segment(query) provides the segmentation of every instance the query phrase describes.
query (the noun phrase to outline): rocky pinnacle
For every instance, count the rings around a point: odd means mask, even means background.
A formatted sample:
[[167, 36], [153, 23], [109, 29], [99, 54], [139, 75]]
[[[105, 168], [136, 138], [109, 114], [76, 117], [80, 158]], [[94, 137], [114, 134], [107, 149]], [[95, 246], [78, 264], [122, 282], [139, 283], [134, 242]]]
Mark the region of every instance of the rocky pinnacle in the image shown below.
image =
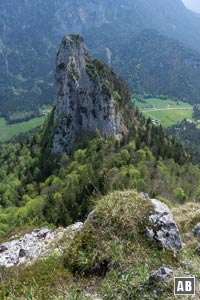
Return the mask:
[[[92, 60], [86, 51], [82, 37], [78, 35], [68, 35], [63, 38], [57, 55], [56, 66], [56, 75], [55, 80], [57, 96], [56, 106], [54, 114], [54, 126], [55, 130], [53, 138], [53, 144], [52, 149], [54, 153], [70, 152], [73, 148], [77, 138], [98, 130], [101, 135], [105, 137], [114, 136], [119, 139], [127, 130], [124, 124], [122, 116], [119, 109], [119, 103], [120, 95], [116, 91], [112, 89], [112, 85], [113, 75], [109, 77], [110, 81], [106, 79], [107, 71], [113, 74], [107, 66], [100, 62]], [[104, 72], [101, 70], [105, 68]]]

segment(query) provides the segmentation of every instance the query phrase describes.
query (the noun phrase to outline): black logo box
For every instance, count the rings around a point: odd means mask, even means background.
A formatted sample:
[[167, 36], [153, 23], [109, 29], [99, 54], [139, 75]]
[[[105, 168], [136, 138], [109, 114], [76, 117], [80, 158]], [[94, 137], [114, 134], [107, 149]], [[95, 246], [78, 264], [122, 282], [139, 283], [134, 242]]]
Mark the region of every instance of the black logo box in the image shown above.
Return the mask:
[[177, 295], [195, 295], [195, 277], [175, 277], [174, 280], [174, 294]]

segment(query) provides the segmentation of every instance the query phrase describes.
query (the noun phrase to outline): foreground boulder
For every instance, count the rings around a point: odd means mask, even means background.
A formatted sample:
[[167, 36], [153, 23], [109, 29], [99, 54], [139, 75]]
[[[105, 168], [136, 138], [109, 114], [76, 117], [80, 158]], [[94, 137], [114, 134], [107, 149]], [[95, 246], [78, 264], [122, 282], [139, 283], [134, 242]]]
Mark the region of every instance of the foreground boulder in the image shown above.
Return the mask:
[[[151, 202], [153, 210], [150, 213], [149, 218], [151, 226], [150, 225], [147, 229], [147, 237], [154, 240], [158, 243], [159, 248], [163, 249], [167, 249], [177, 251], [181, 249], [182, 248], [182, 244], [180, 235], [179, 230], [175, 222], [171, 212], [167, 205], [160, 201], [156, 199], [150, 199], [148, 195], [148, 194], [143, 193], [139, 194], [146, 200]], [[85, 223], [89, 222], [93, 222], [95, 219], [95, 211], [92, 211], [88, 216]]]
[[[181, 249], [182, 246], [179, 231], [176, 225], [170, 210], [167, 205], [155, 199], [151, 199], [145, 194], [141, 194], [143, 199], [133, 191], [129, 191], [125, 193], [122, 192], [113, 194], [116, 202], [119, 206], [123, 207], [125, 213], [122, 214], [121, 208], [119, 211], [121, 214], [120, 220], [115, 208], [115, 226], [118, 222], [120, 225], [123, 217], [123, 229], [130, 233], [134, 230], [138, 223], [138, 218], [144, 219], [144, 215], [147, 222], [144, 226], [144, 231], [147, 225], [147, 234], [148, 238], [155, 240], [161, 249], [168, 249], [176, 251]], [[39, 257], [44, 257], [54, 250], [59, 253], [63, 253], [63, 248], [56, 242], [64, 236], [71, 239], [76, 231], [82, 231], [88, 222], [95, 222], [95, 214], [99, 214], [97, 209], [96, 209], [90, 213], [84, 224], [79, 222], [66, 228], [60, 228], [54, 231], [48, 228], [35, 229], [32, 233], [28, 233], [19, 239], [15, 239], [0, 245], [0, 265], [7, 267], [11, 267], [21, 263], [28, 263]], [[102, 209], [103, 220], [100, 226], [106, 228], [110, 225], [110, 220], [114, 218], [113, 213], [115, 205], [114, 202], [110, 201], [110, 195], [106, 199], [105, 207], [109, 210], [106, 212], [105, 208]], [[130, 206], [127, 202], [128, 198], [131, 204], [133, 196], [135, 200], [132, 208], [136, 210], [134, 214], [127, 215], [127, 210], [130, 210]], [[135, 219], [135, 214], [139, 216]], [[148, 219], [150, 220], [150, 224], [148, 224]], [[140, 211], [137, 207], [141, 207]], [[124, 208], [127, 204], [127, 209]], [[107, 205], [111, 207], [108, 209]]]
[[181, 237], [180, 236], [179, 231], [174, 220], [171, 212], [167, 205], [155, 199], [150, 199], [147, 195], [143, 194], [141, 195], [152, 202], [153, 208], [152, 214], [148, 217], [152, 225], [150, 228], [147, 228], [147, 236], [151, 239], [155, 239], [161, 249], [180, 250], [182, 247]]

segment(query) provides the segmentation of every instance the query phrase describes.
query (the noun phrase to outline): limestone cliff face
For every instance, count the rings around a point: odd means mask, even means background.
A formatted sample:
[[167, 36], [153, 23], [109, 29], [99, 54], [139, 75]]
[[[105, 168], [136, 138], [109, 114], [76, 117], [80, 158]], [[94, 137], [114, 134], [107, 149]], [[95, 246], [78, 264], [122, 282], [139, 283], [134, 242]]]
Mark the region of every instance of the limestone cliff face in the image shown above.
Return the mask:
[[106, 137], [113, 136], [120, 139], [127, 131], [126, 125], [120, 112], [120, 103], [122, 100], [121, 91], [116, 90], [120, 87], [119, 80], [109, 68], [102, 63], [96, 60], [92, 60], [87, 53], [85, 48], [83, 39], [78, 35], [69, 35], [64, 37], [57, 55], [56, 68], [56, 84], [57, 98], [56, 107], [54, 115], [54, 121], [55, 133], [53, 139], [53, 153], [70, 152], [73, 148], [77, 138], [85, 134], [98, 130], [102, 136]]

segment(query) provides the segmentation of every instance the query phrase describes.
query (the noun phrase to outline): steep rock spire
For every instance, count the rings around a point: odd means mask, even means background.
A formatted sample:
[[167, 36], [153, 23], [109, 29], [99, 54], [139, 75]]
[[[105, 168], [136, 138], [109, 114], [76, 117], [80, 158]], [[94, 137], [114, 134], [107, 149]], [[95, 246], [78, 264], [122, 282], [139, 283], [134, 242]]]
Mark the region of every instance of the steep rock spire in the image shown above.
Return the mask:
[[121, 112], [125, 96], [129, 103], [129, 96], [124, 83], [104, 64], [97, 60], [92, 60], [85, 49], [83, 38], [78, 35], [68, 35], [63, 38], [57, 55], [56, 66], [56, 84], [57, 98], [54, 116], [54, 124], [55, 132], [53, 138], [53, 152], [56, 153], [70, 152], [73, 148], [78, 137], [92, 132], [98, 130], [102, 136], [106, 137], [113, 136], [120, 138], [128, 131], [124, 121], [123, 114]]

